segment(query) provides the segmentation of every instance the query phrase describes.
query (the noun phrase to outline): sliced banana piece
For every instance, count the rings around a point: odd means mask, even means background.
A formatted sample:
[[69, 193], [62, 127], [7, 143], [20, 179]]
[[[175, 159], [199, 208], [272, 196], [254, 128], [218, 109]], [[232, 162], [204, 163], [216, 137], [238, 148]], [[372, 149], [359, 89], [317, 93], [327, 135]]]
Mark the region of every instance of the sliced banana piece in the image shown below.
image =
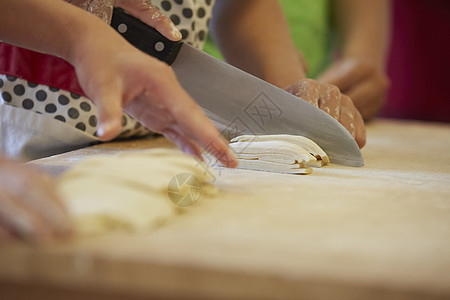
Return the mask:
[[302, 167], [301, 164], [290, 164], [290, 165], [271, 162], [268, 161], [252, 160], [239, 159], [239, 164], [238, 168], [250, 170], [276, 172], [276, 173], [299, 174], [309, 174], [313, 172], [312, 168], [308, 167]]
[[236, 137], [231, 140], [232, 143], [237, 142], [251, 142], [274, 141], [282, 141], [292, 143], [297, 145], [303, 148], [307, 151], [317, 159], [315, 163], [310, 162], [310, 166], [314, 167], [318, 167], [329, 164], [330, 162], [328, 155], [313, 141], [305, 137], [301, 136], [282, 134], [278, 135], [243, 135]]
[[234, 151], [238, 157], [242, 154], [242, 157], [252, 155], [258, 158], [258, 160], [262, 160], [280, 163], [280, 160], [290, 163], [300, 162], [298, 163], [314, 162], [318, 160], [302, 147], [296, 144], [284, 141], [266, 141], [248, 141], [231, 143], [230, 146]]
[[301, 136], [285, 135], [242, 135], [231, 140], [230, 147], [235, 153], [239, 163], [238, 168], [263, 171], [294, 174], [308, 174], [312, 173], [312, 167], [320, 167], [329, 163], [329, 159], [326, 153], [315, 143], [307, 138]]

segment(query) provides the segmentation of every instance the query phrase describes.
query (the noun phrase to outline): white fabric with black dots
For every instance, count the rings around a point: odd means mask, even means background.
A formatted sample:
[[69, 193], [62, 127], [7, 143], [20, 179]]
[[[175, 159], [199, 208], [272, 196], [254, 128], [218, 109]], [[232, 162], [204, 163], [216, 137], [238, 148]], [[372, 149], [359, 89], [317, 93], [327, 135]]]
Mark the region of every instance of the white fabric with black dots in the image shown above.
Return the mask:
[[214, 0], [153, 0], [152, 4], [160, 10], [165, 16], [169, 17], [182, 34], [183, 38], [183, 41], [201, 50], [207, 37], [209, 24], [212, 14], [212, 8], [214, 4]]
[[[96, 108], [92, 102], [87, 98], [74, 93], [44, 85], [40, 85], [12, 76], [0, 75], [0, 105], [9, 105], [40, 114], [48, 116], [72, 126], [90, 135], [96, 136], [97, 126]], [[138, 122], [126, 114], [123, 114], [122, 129], [119, 137], [123, 138], [131, 136], [142, 136], [151, 133]]]

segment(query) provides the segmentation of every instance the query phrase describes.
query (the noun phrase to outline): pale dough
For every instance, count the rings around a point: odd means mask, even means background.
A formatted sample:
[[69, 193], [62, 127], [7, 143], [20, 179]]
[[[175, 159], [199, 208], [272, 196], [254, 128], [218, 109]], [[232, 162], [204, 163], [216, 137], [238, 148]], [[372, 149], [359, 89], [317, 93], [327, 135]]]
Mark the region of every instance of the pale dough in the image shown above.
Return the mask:
[[237, 157], [239, 164], [238, 168], [262, 171], [297, 174], [308, 174], [312, 173], [312, 167], [320, 167], [329, 163], [329, 159], [326, 153], [315, 143], [306, 137], [290, 135], [242, 135], [231, 140], [230, 146], [235, 153]]
[[96, 157], [87, 159], [62, 175], [58, 183], [58, 189], [69, 210], [75, 224], [76, 231], [83, 235], [89, 235], [101, 233], [114, 229], [122, 229], [136, 231], [144, 231], [168, 221], [176, 215], [178, 209], [170, 200], [168, 194], [168, 185], [173, 177], [183, 173], [189, 173], [197, 177], [201, 183], [206, 185], [213, 177], [212, 170], [196, 159], [177, 150], [169, 149], [154, 149], [143, 151], [137, 151], [114, 156]]

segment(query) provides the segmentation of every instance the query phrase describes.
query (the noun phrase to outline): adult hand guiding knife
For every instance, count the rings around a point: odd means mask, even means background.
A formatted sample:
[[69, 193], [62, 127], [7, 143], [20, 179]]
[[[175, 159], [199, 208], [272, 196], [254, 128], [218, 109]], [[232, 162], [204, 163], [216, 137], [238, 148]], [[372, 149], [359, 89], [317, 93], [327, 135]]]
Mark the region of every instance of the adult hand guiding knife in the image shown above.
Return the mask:
[[244, 134], [258, 135], [263, 134], [287, 134], [304, 136], [316, 142], [328, 155], [332, 163], [358, 167], [363, 166], [364, 162], [361, 152], [356, 142], [348, 131], [336, 120], [321, 110], [291, 94], [239, 69], [217, 59], [183, 42], [175, 42], [168, 40], [151, 27], [131, 16], [119, 8], [115, 8], [111, 24], [120, 34], [138, 49], [163, 61], [171, 66], [184, 89], [189, 93], [221, 132], [229, 139]]

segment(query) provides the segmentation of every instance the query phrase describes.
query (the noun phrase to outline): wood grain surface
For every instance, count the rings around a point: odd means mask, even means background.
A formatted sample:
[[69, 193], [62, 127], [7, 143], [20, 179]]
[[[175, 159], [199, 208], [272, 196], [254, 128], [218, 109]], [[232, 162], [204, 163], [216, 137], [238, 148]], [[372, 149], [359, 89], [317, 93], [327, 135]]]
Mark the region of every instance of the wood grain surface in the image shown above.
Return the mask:
[[[363, 150], [366, 166], [360, 169], [333, 165], [315, 170], [312, 175], [300, 176], [241, 170], [217, 169], [216, 183], [221, 192], [213, 199], [202, 199], [196, 206], [185, 211], [169, 224], [144, 234], [115, 233], [87, 238], [77, 238], [39, 247], [17, 243], [0, 246], [0, 295], [1, 299], [54, 299], [103, 299], [185, 298], [230, 299], [445, 299], [450, 297], [450, 125], [378, 120], [368, 126], [368, 144]], [[36, 161], [32, 163], [55, 175], [86, 157], [152, 147], [174, 147], [161, 137], [156, 140], [141, 140], [104, 144]]]

